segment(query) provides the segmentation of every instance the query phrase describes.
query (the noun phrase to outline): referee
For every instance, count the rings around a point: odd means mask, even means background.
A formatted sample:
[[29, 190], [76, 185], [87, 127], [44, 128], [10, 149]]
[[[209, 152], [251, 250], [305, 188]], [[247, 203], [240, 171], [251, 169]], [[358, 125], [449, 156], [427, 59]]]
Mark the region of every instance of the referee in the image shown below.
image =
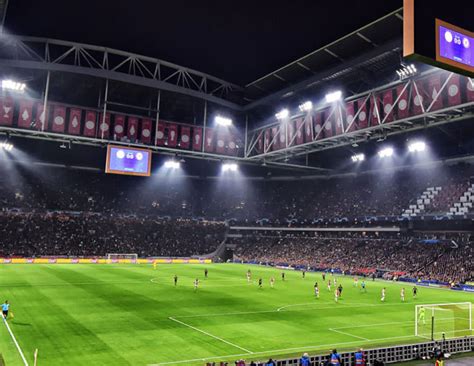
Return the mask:
[[7, 300], [1, 305], [2, 307], [2, 313], [3, 317], [5, 320], [7, 319], [10, 305], [8, 302], [8, 300]]

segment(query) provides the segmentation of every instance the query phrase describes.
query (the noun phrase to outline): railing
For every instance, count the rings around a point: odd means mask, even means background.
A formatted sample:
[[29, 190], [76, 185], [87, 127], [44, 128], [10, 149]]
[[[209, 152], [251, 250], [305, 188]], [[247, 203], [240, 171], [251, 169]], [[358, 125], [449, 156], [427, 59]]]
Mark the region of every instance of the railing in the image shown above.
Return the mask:
[[[474, 336], [449, 339], [438, 342], [431, 341], [427, 342], [402, 345], [364, 350], [364, 354], [368, 365], [373, 365], [375, 361], [380, 361], [384, 363], [394, 363], [433, 357], [433, 351], [436, 346], [439, 346], [441, 351], [446, 354], [454, 354], [468, 352], [474, 350]], [[325, 365], [328, 359], [328, 355], [319, 355], [309, 357], [311, 366], [316, 366]], [[345, 353], [340, 353], [341, 359], [343, 365], [354, 365], [354, 352], [347, 352]], [[300, 358], [292, 358], [283, 360], [276, 361], [276, 366], [299, 365]], [[225, 365], [225, 363], [207, 363], [208, 366]], [[262, 366], [266, 363], [257, 362], [257, 366]]]

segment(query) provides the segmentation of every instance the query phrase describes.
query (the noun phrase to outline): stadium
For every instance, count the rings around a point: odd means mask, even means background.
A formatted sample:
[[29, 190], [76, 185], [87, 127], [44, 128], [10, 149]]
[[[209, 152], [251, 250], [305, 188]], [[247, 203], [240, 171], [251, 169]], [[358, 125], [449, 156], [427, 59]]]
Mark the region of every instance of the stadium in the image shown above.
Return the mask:
[[453, 0], [449, 4], [416, 0], [313, 2], [196, 2], [56, 1], [0, 0], [0, 307], [0, 366], [73, 365], [218, 365], [259, 366], [474, 365], [473, 301], [474, 279], [474, 4], [466, 0]]

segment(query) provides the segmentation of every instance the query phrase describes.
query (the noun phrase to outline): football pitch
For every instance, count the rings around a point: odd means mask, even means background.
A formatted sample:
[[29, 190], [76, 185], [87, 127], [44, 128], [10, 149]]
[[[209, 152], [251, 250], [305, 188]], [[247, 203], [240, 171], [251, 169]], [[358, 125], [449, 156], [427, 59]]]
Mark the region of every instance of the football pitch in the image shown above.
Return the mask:
[[[257, 266], [233, 264], [194, 265], [184, 264], [159, 265], [155, 271], [151, 265], [58, 265], [0, 265], [0, 303], [8, 299], [14, 316], [8, 323], [28, 363], [32, 366], [34, 350], [38, 349], [38, 365], [203, 365], [207, 362], [239, 359], [260, 360], [312, 353], [326, 353], [332, 348], [353, 350], [361, 346], [365, 347], [415, 342], [425, 340], [414, 336], [415, 304], [472, 302], [474, 294], [446, 290], [420, 287], [417, 299], [413, 299], [410, 284], [367, 280], [367, 293], [353, 286], [352, 278], [337, 276], [337, 281], [344, 287], [341, 300], [336, 304], [334, 300], [334, 288], [329, 292], [322, 278], [321, 273], [307, 273], [303, 280], [301, 272], [287, 271], [285, 282], [281, 278], [281, 270]], [[4, 324], [0, 324], [0, 351], [7, 366], [24, 365], [19, 353]], [[320, 284], [320, 298], [316, 299], [313, 288], [315, 280]], [[382, 287], [387, 288], [386, 302], [382, 303], [380, 297]], [[400, 301], [401, 287], [406, 287], [406, 303]], [[201, 279], [198, 291], [194, 290], [193, 282], [195, 278]], [[249, 268], [252, 272], [252, 283], [247, 282], [246, 273]], [[274, 288], [270, 288], [269, 280], [272, 276], [276, 279]], [[263, 289], [258, 288], [258, 278], [263, 278]], [[178, 275], [178, 286], [174, 286], [172, 277]], [[204, 268], [209, 270], [208, 279], [204, 278]]]

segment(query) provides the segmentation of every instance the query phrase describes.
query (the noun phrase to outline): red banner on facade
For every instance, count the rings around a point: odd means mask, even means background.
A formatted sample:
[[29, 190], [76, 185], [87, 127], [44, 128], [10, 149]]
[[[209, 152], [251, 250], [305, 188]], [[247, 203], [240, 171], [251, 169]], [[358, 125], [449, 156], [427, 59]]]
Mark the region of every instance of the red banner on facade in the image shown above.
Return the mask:
[[418, 115], [424, 113], [425, 109], [425, 100], [426, 92], [424, 86], [424, 81], [425, 80], [421, 79], [413, 82], [412, 93], [412, 102], [413, 100], [412, 109], [412, 115]]
[[322, 118], [323, 118], [322, 113], [323, 112], [319, 111], [315, 113], [313, 117], [314, 127], [315, 139], [318, 140], [324, 138], [322, 129], [323, 128], [322, 123], [323, 125]]
[[117, 141], [121, 141], [125, 134], [125, 116], [123, 115], [115, 115], [114, 118], [114, 122], [113, 139]]
[[410, 103], [408, 93], [409, 88], [410, 87], [405, 84], [397, 86], [396, 90], [397, 100], [398, 98], [397, 107], [397, 115], [398, 119], [404, 119], [408, 117], [409, 115], [409, 111]]
[[339, 104], [336, 108], [335, 113], [335, 134], [338, 135], [343, 133], [344, 131], [343, 119], [341, 107]]
[[46, 108], [46, 111], [44, 111], [44, 103], [40, 102], [36, 103], [36, 116], [35, 121], [36, 125], [35, 126], [38, 131], [45, 131], [47, 130], [49, 126], [48, 121], [49, 123], [49, 104]]
[[69, 112], [69, 120], [68, 133], [74, 135], [78, 135], [80, 134], [81, 124], [81, 120], [82, 110], [77, 108], [71, 108]]
[[357, 128], [356, 124], [354, 120], [355, 113], [354, 108], [354, 102], [352, 101], [347, 103], [346, 104], [345, 108], [346, 114], [345, 112], [346, 128], [346, 132], [348, 132], [355, 131]]
[[193, 139], [192, 146], [194, 151], [201, 151], [202, 149], [202, 139], [203, 129], [200, 127], [193, 127]]
[[443, 103], [442, 94], [440, 93], [441, 85], [441, 78], [439, 73], [436, 73], [429, 78], [427, 84], [427, 102], [426, 106], [428, 107], [431, 105], [430, 111], [438, 110], [443, 108]]
[[314, 138], [313, 119], [312, 113], [311, 115], [310, 113], [306, 115], [304, 119], [304, 136], [305, 142], [312, 142]]
[[376, 94], [372, 94], [370, 98], [370, 126], [376, 126], [380, 124], [381, 118], [381, 113], [379, 99]]
[[138, 118], [136, 117], [130, 117], [129, 115], [128, 119], [127, 128], [127, 135], [128, 139], [132, 142], [136, 142], [138, 134]]
[[160, 146], [164, 146], [165, 144], [165, 123], [162, 121], [158, 121], [158, 125], [156, 126], [155, 141], [155, 145]]
[[304, 142], [304, 128], [305, 126], [303, 118], [300, 118], [296, 120], [296, 133], [295, 144], [298, 145], [303, 144]]
[[277, 150], [280, 148], [280, 139], [279, 128], [277, 127], [272, 127], [271, 130], [272, 131], [271, 136], [271, 140], [272, 144], [271, 145], [271, 149], [272, 151]]
[[234, 133], [230, 131], [229, 132], [227, 135], [226, 153], [233, 156], [237, 155], [238, 150], [237, 145], [237, 135]]
[[85, 116], [85, 121], [84, 126], [83, 135], [89, 137], [95, 137], [96, 135], [96, 123], [97, 113], [94, 111], [86, 111]]
[[216, 134], [216, 152], [221, 154], [225, 152], [226, 148], [226, 140], [228, 137], [228, 131], [223, 129], [222, 127], [218, 127]]
[[210, 128], [206, 128], [205, 131], [205, 152], [214, 152], [215, 139], [214, 136], [215, 132], [214, 129]]
[[324, 138], [332, 137], [333, 135], [333, 127], [335, 123], [335, 108], [325, 109], [323, 116], [324, 120], [324, 124], [323, 129]]
[[264, 152], [267, 152], [269, 148], [272, 137], [271, 136], [271, 129], [267, 128], [264, 133]]
[[295, 121], [293, 120], [291, 120], [286, 123], [286, 129], [287, 133], [286, 140], [287, 138], [287, 143], [286, 145], [287, 147], [294, 146], [296, 142], [294, 141], [296, 140], [295, 133]]
[[383, 92], [382, 102], [383, 106], [383, 114], [384, 116], [382, 120], [386, 123], [392, 122], [394, 120], [394, 116], [393, 95], [393, 89], [390, 89]]
[[53, 111], [52, 131], [55, 132], [60, 133], [64, 133], [65, 131], [66, 117], [66, 107], [64, 106], [59, 105], [55, 105]]
[[449, 106], [452, 106], [461, 104], [460, 80], [460, 76], [456, 74], [452, 74], [452, 75], [447, 85], [448, 103]]
[[167, 137], [168, 135], [167, 141], [167, 145], [170, 147], [176, 147], [178, 143], [178, 126], [175, 124], [167, 124], [167, 130], [168, 132]]
[[9, 97], [4, 97], [6, 98], [0, 98], [0, 125], [5, 126], [12, 126], [13, 124], [13, 116], [14, 104], [13, 99]]
[[368, 127], [368, 117], [367, 110], [366, 99], [365, 97], [358, 100], [357, 101], [358, 114], [357, 121], [357, 130], [364, 129]]
[[191, 137], [191, 131], [190, 127], [185, 126], [181, 126], [181, 133], [179, 146], [184, 149], [189, 149], [190, 145]]
[[99, 129], [99, 136], [97, 136], [101, 139], [108, 139], [110, 134], [110, 127], [111, 123], [110, 120], [111, 118], [110, 113], [106, 112], [105, 115], [102, 113], [99, 114], [99, 119], [98, 123]]
[[467, 83], [466, 86], [466, 90], [467, 100], [470, 101], [474, 101], [474, 79], [472, 78], [468, 78], [466, 79]]
[[264, 131], [262, 130], [261, 129], [258, 133], [257, 141], [256, 146], [256, 150], [259, 154], [263, 152], [264, 141]]
[[146, 144], [150, 144], [151, 142], [152, 121], [151, 119], [145, 118], [141, 120], [141, 134], [140, 139], [142, 143]]

